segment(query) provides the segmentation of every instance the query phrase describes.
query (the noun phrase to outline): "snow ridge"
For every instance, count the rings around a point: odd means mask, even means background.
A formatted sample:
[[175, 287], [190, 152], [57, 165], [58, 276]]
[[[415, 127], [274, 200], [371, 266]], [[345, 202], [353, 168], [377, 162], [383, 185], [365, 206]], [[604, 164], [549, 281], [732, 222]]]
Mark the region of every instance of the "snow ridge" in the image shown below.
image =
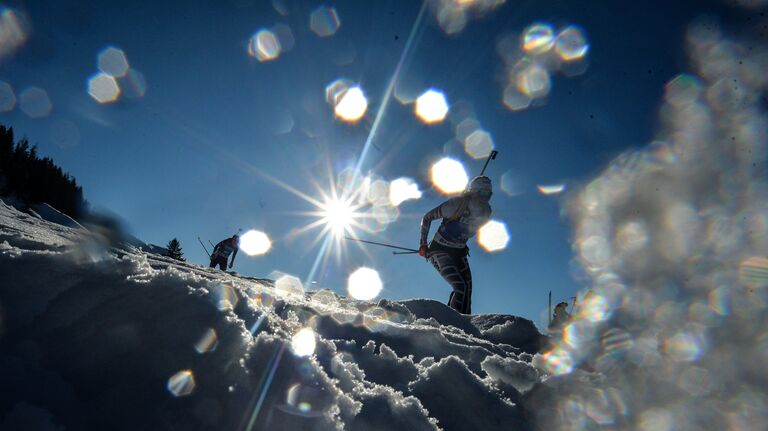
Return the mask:
[[[426, 430], [533, 429], [521, 404], [525, 395], [542, 377], [531, 363], [542, 337], [530, 321], [510, 316], [462, 316], [439, 302], [423, 299], [396, 302], [381, 300], [377, 303], [350, 300], [325, 289], [288, 297], [276, 295], [271, 281], [239, 277], [155, 255], [130, 247], [117, 248], [82, 228], [68, 228], [22, 213], [0, 202], [0, 385], [0, 429], [18, 429], [27, 425], [45, 429], [211, 429]], [[316, 345], [313, 356], [297, 356], [291, 348], [292, 337], [305, 327], [314, 330]]]

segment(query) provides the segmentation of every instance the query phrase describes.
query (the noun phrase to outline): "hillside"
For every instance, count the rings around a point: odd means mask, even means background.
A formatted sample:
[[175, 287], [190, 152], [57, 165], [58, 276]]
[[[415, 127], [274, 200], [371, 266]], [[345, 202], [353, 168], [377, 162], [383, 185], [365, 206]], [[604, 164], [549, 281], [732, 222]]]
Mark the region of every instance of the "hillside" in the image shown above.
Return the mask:
[[304, 292], [265, 280], [237, 276], [170, 259], [127, 246], [114, 247], [86, 229], [65, 227], [23, 213], [0, 203], [0, 275], [6, 284], [0, 291], [2, 310], [2, 337], [0, 341], [0, 419], [4, 429], [40, 428], [45, 429], [276, 429], [531, 429], [522, 396], [540, 380], [542, 373], [530, 365], [541, 338], [533, 323], [524, 319], [500, 315], [462, 316], [438, 302], [426, 299], [391, 302], [383, 299], [376, 303], [351, 300], [326, 290]]

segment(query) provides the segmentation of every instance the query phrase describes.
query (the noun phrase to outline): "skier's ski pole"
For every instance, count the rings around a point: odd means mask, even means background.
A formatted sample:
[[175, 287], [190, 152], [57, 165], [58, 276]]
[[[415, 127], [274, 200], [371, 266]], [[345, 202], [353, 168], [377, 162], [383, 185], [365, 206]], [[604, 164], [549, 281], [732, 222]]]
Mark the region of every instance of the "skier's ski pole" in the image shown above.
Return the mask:
[[198, 239], [201, 245], [204, 249], [206, 253], [209, 257], [210, 258], [211, 256], [201, 239], [199, 236]]
[[492, 150], [487, 159], [481, 171], [480, 175], [481, 177], [484, 173], [490, 161], [495, 159], [498, 153], [498, 151]]
[[393, 251], [392, 254], [395, 255], [416, 254], [419, 251]]
[[550, 289], [548, 297], [548, 325], [551, 325], [552, 317], [552, 310], [551, 301], [552, 293]]
[[215, 245], [209, 240], [208, 239], [209, 244], [214, 248], [215, 248]]
[[392, 248], [407, 251], [413, 253], [418, 253], [418, 250], [414, 249], [397, 246], [388, 244], [370, 241], [355, 238], [347, 237], [343, 237], [346, 239], [351, 241], [355, 241], [369, 244]]

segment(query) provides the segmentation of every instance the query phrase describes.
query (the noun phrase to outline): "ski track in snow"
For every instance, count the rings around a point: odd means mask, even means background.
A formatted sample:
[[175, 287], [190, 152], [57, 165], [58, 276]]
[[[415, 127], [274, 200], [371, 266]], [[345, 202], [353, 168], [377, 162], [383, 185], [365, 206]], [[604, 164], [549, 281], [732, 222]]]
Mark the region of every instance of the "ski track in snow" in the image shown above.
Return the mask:
[[[324, 290], [288, 297], [277, 297], [270, 281], [237, 276], [143, 252], [131, 246], [113, 246], [84, 229], [66, 227], [20, 212], [4, 203], [0, 205], [0, 383], [0, 430], [34, 426], [44, 429], [271, 429], [430, 430], [531, 429], [523, 403], [524, 394], [541, 379], [541, 373], [530, 364], [541, 337], [532, 322], [518, 317], [499, 315], [462, 316], [439, 302], [426, 299], [376, 303], [352, 300]], [[315, 355], [300, 358], [290, 349], [292, 336], [305, 327], [317, 332]], [[186, 369], [192, 374], [178, 386], [192, 390], [188, 395], [174, 396], [169, 389], [169, 378]]]

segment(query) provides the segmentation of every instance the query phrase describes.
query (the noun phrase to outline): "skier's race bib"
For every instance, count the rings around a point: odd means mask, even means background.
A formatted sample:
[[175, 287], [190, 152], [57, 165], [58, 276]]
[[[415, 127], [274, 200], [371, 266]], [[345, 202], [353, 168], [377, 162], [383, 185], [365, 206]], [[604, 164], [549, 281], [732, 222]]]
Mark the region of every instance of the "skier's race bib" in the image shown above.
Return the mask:
[[466, 199], [469, 198], [454, 198], [445, 202], [439, 207], [428, 214], [435, 218], [434, 212], [438, 212], [438, 217], [442, 218], [442, 222], [434, 236], [433, 242], [448, 247], [463, 250], [466, 246], [468, 240], [475, 235], [480, 226], [487, 222], [490, 217], [491, 209], [487, 202], [478, 202]]
[[215, 254], [222, 257], [229, 257], [230, 254], [234, 251], [234, 247], [230, 244], [220, 244], [216, 253]]
[[441, 224], [438, 230], [441, 238], [445, 241], [453, 244], [445, 244], [448, 245], [463, 245], [475, 234], [470, 229], [468, 224], [462, 223], [458, 221], [450, 221]]
[[472, 216], [469, 211], [465, 211], [463, 215], [456, 220], [444, 220], [438, 229], [435, 239], [437, 242], [450, 247], [463, 248], [469, 239], [474, 236], [479, 228], [488, 219], [485, 216], [479, 217]]

